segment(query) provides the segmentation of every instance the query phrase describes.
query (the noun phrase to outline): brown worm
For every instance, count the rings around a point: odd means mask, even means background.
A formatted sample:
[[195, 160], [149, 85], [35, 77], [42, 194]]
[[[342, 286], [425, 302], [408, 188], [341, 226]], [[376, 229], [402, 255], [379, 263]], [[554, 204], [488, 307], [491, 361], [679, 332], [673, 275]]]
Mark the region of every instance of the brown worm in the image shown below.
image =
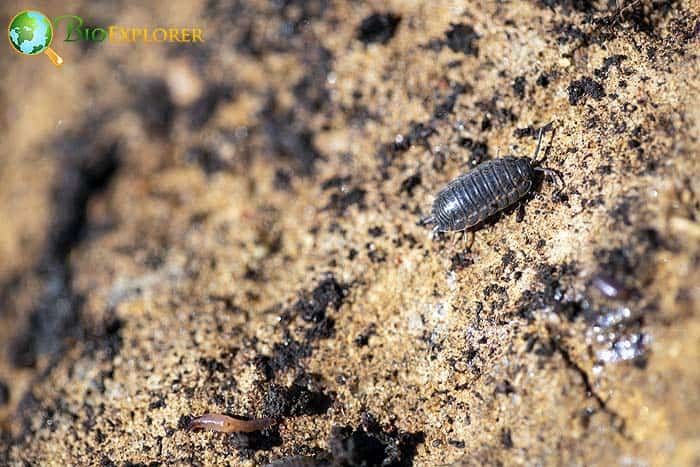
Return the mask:
[[187, 426], [187, 430], [204, 429], [219, 432], [229, 433], [236, 432], [253, 432], [262, 430], [271, 426], [275, 421], [270, 418], [264, 418], [249, 420], [243, 420], [237, 419], [221, 414], [208, 413], [193, 419]]

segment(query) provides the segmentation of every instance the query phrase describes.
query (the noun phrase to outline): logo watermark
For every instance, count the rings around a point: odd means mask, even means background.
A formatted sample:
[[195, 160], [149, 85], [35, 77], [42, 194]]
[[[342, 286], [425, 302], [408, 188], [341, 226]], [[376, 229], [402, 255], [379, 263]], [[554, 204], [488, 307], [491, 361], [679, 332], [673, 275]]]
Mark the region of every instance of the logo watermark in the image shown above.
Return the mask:
[[56, 53], [51, 47], [55, 30], [61, 24], [66, 23], [66, 33], [64, 42], [77, 42], [81, 41], [94, 42], [127, 43], [201, 43], [205, 41], [203, 29], [198, 27], [186, 27], [182, 28], [166, 27], [127, 27], [116, 25], [109, 25], [104, 27], [86, 26], [82, 17], [78, 15], [63, 15], [55, 17], [52, 22], [45, 14], [35, 10], [25, 10], [16, 14], [10, 21], [8, 27], [8, 38], [11, 48], [19, 54], [32, 56], [44, 53], [57, 66], [61, 66], [64, 62], [61, 56]]

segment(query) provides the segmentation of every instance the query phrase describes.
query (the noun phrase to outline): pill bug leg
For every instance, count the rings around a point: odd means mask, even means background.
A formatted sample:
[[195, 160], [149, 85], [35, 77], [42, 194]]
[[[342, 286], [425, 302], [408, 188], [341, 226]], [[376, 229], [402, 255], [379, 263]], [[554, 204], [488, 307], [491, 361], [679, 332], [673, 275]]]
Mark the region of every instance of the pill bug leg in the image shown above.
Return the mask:
[[463, 246], [465, 251], [471, 251], [473, 245], [475, 240], [475, 234], [473, 231], [469, 230], [465, 230], [463, 234]]
[[557, 171], [553, 169], [545, 167], [535, 166], [533, 169], [540, 172], [543, 172], [544, 175], [550, 179], [553, 184], [558, 188], [555, 194], [559, 194], [565, 187], [564, 177]]

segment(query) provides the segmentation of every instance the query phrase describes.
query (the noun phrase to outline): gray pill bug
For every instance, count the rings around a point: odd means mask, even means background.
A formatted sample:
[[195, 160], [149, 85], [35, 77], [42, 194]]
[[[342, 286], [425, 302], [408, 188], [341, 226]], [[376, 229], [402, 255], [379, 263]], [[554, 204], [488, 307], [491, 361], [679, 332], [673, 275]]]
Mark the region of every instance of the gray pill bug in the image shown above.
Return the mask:
[[438, 193], [432, 207], [431, 215], [421, 221], [422, 225], [435, 224], [431, 235], [435, 236], [439, 232], [460, 232], [476, 226], [498, 212], [514, 204], [526, 196], [532, 189], [536, 179], [536, 172], [542, 172], [556, 184], [560, 183], [559, 192], [563, 187], [563, 179], [559, 173], [552, 169], [541, 166], [543, 160], [538, 160], [543, 134], [549, 124], [539, 130], [536, 148], [532, 157], [523, 157], [507, 156], [487, 161], [460, 175]]

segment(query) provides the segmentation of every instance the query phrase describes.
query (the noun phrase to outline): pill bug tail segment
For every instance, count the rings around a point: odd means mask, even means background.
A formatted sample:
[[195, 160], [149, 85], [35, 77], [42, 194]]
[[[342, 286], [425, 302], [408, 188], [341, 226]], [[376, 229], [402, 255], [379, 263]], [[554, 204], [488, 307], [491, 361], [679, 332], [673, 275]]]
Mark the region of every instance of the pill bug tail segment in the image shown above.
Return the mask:
[[238, 432], [243, 432], [248, 433], [262, 430], [271, 426], [274, 424], [274, 420], [270, 418], [264, 418], [249, 420], [240, 420], [226, 415], [220, 414], [207, 413], [199, 417], [194, 418], [187, 426], [187, 431], [202, 429], [219, 432], [229, 433]]

